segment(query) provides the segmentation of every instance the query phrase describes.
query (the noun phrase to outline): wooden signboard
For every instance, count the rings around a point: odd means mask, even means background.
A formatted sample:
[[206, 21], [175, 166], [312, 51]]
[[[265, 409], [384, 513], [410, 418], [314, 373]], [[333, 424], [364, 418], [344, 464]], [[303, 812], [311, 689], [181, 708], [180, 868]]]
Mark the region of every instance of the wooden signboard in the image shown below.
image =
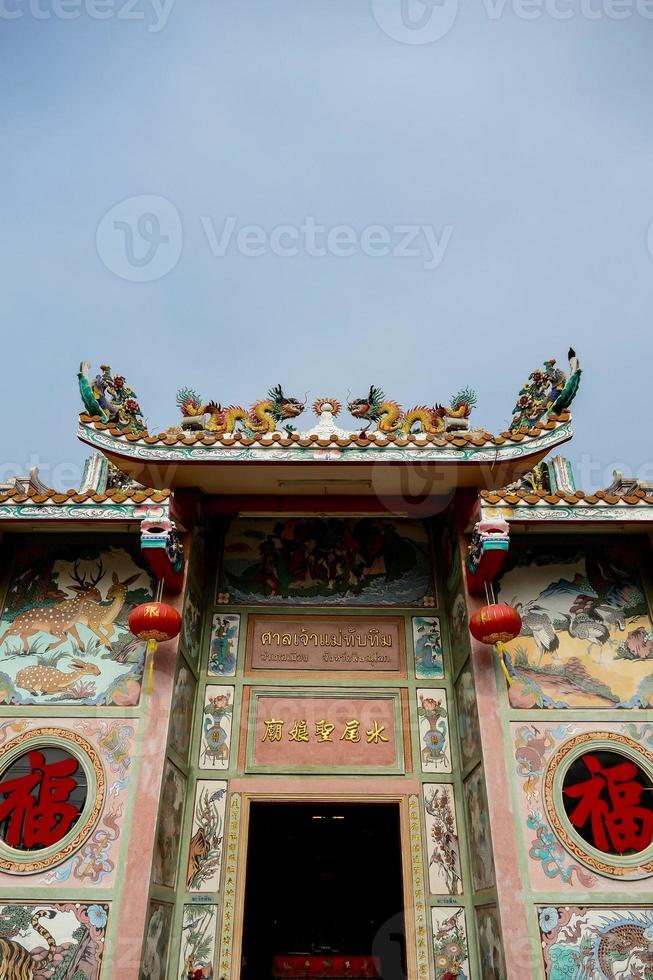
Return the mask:
[[385, 673], [405, 676], [405, 660], [404, 619], [398, 616], [354, 617], [328, 616], [285, 616], [252, 614], [248, 621], [246, 671], [256, 673], [273, 671], [320, 672], [343, 672], [355, 676], [365, 672]]

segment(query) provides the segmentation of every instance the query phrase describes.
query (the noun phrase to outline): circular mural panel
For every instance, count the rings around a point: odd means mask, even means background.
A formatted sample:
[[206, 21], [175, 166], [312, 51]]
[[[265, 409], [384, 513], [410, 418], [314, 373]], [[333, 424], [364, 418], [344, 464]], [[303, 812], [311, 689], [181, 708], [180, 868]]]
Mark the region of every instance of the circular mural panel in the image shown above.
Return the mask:
[[623, 879], [644, 877], [653, 873], [653, 758], [641, 745], [625, 736], [612, 732], [592, 732], [574, 737], [562, 746], [552, 757], [545, 775], [544, 798], [548, 817], [555, 833], [566, 848], [577, 858], [596, 872]]
[[0, 752], [0, 870], [16, 873], [35, 873], [61, 863], [74, 853], [92, 832], [103, 806], [105, 791], [105, 775], [99, 756], [92, 745], [72, 731], [55, 728], [44, 728], [25, 732], [7, 743]]

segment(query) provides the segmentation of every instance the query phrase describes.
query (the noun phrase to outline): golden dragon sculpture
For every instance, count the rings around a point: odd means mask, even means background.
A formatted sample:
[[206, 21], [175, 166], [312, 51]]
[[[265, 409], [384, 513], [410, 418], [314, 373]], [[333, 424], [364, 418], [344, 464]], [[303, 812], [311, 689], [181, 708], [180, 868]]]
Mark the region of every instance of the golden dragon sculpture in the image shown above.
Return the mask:
[[[269, 390], [267, 398], [255, 402], [249, 409], [233, 405], [223, 407], [215, 401], [204, 402], [194, 389], [181, 388], [177, 394], [177, 404], [183, 415], [182, 428], [198, 428], [211, 433], [220, 434], [241, 431], [246, 433], [259, 434], [275, 431], [278, 423], [297, 417], [304, 411], [304, 403], [295, 398], [286, 398], [280, 385]], [[289, 432], [294, 431], [294, 427], [287, 423], [283, 428]]]
[[348, 403], [348, 410], [352, 416], [369, 422], [363, 433], [375, 422], [379, 432], [399, 434], [424, 433], [442, 433], [447, 427], [444, 418], [467, 420], [476, 402], [476, 393], [468, 387], [462, 389], [453, 396], [449, 406], [435, 405], [431, 408], [426, 406], [417, 406], [405, 412], [395, 400], [386, 399], [382, 389], [372, 385], [366, 398], [356, 398]]

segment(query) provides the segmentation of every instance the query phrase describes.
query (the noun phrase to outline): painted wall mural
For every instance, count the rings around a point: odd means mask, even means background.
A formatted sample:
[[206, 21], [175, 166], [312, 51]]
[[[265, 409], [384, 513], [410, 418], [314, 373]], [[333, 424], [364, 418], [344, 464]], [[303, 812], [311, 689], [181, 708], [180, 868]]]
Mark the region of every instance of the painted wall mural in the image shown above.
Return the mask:
[[15, 705], [135, 705], [139, 701], [146, 645], [130, 633], [127, 623], [129, 613], [137, 605], [153, 598], [152, 577], [137, 557], [124, 549], [30, 543], [19, 545], [0, 621], [0, 703]]
[[548, 552], [524, 550], [514, 552], [508, 557], [509, 566], [499, 581], [500, 600], [513, 604], [523, 617], [522, 634], [508, 645], [506, 664], [513, 680], [508, 690], [511, 704], [519, 708], [647, 708], [653, 706], [653, 625], [642, 583], [636, 564], [636, 550], [614, 545], [599, 549], [557, 548]]
[[172, 922], [173, 905], [154, 901], [150, 903], [148, 923], [145, 938], [139, 980], [166, 980]]
[[182, 617], [182, 629], [181, 634], [185, 650], [191, 660], [196, 661], [199, 655], [201, 645], [202, 625], [201, 598], [194, 586], [190, 584], [186, 594]]
[[433, 936], [433, 940], [435, 975], [436, 980], [467, 980], [470, 976], [470, 969], [468, 955], [468, 940], [464, 908], [436, 907], [431, 909]]
[[213, 616], [208, 666], [208, 673], [212, 675], [233, 676], [236, 671], [240, 626], [240, 614], [217, 614]]
[[186, 877], [186, 887], [188, 891], [199, 892], [215, 892], [219, 889], [222, 860], [227, 788], [227, 782], [215, 780], [198, 780], [195, 793], [192, 830], [192, 836], [190, 841]]
[[[105, 774], [104, 801], [93, 829], [80, 848], [70, 856], [39, 872], [29, 875], [29, 885], [53, 886], [78, 889], [82, 887], [109, 887], [115, 884], [121, 838], [123, 832], [134, 748], [134, 726], [132, 720], [83, 718], [69, 719], [56, 719], [56, 727], [64, 734], [69, 731], [72, 737], [80, 736], [96, 749]], [[15, 718], [0, 721], [0, 752], [18, 736], [28, 738], [31, 732], [43, 729], [43, 718], [25, 719]], [[0, 887], [5, 893], [17, 884], [15, 874], [3, 871], [0, 875]]]
[[476, 909], [476, 918], [479, 947], [481, 974], [483, 980], [505, 980], [507, 974], [504, 957], [499, 914], [497, 906], [487, 906]]
[[653, 910], [634, 907], [586, 906], [548, 906], [537, 907], [545, 971], [547, 980], [633, 980], [653, 980]]
[[398, 522], [385, 518], [344, 519], [307, 517], [282, 520], [266, 519], [243, 519], [233, 521], [227, 533], [224, 550], [224, 565], [219, 592], [222, 602], [325, 605], [335, 604], [396, 606], [434, 604], [429, 564], [429, 544], [426, 530], [421, 521], [405, 520]]
[[[564, 885], [570, 888], [594, 889], [600, 886], [601, 891], [636, 891], [642, 887], [640, 879], [653, 875], [653, 811], [643, 784], [635, 772], [638, 758], [650, 777], [653, 767], [653, 724], [603, 723], [599, 729], [596, 723], [555, 724], [547, 727], [515, 723], [512, 728], [516, 772], [521, 785], [520, 806], [532, 885], [537, 890], [547, 890]], [[587, 755], [597, 763], [587, 768]], [[584, 767], [580, 775], [575, 772], [578, 765]], [[600, 834], [605, 834], [606, 841], [601, 844]], [[593, 836], [590, 844], [588, 830]]]
[[182, 824], [183, 808], [186, 789], [186, 778], [179, 769], [166, 759], [163, 777], [159, 815], [159, 822], [155, 844], [153, 868], [153, 880], [155, 884], [174, 888], [176, 883], [180, 832]]
[[412, 625], [415, 671], [415, 675], [418, 679], [429, 678], [440, 679], [444, 677], [444, 669], [442, 643], [440, 624], [438, 617], [417, 616], [412, 618]]
[[467, 811], [467, 828], [469, 843], [473, 887], [477, 891], [493, 887], [495, 883], [493, 852], [483, 766], [481, 763], [464, 782], [464, 794]]
[[205, 905], [185, 905], [183, 909], [182, 936], [178, 974], [178, 980], [196, 980], [210, 980], [213, 976], [218, 906], [213, 904]]
[[455, 692], [457, 708], [457, 720], [461, 751], [463, 770], [480, 759], [481, 752], [481, 745], [480, 726], [473, 674], [471, 666], [468, 662], [462, 669], [455, 686]]
[[421, 747], [421, 770], [426, 773], [439, 771], [444, 772], [451, 772], [451, 754], [450, 750], [447, 699], [446, 690], [438, 688], [417, 689], [418, 715]]
[[430, 893], [434, 895], [460, 895], [463, 891], [463, 886], [459, 839], [454, 798], [454, 788], [452, 784], [424, 783], [423, 788], [429, 874]]
[[28, 902], [22, 900], [0, 905], [0, 976], [9, 980], [64, 980], [69, 977], [78, 980], [99, 980], [110, 905], [103, 903], [66, 903]]
[[203, 712], [202, 737], [199, 762], [199, 766], [203, 768], [211, 768], [228, 769], [229, 764], [234, 695], [234, 686], [226, 686], [208, 685], [205, 690], [205, 700]]
[[455, 676], [468, 658], [470, 654], [471, 649], [466, 602], [463, 594], [459, 591], [453, 599], [449, 612], [449, 626], [452, 658]]
[[171, 706], [170, 737], [170, 745], [183, 759], [187, 759], [190, 744], [193, 712], [196, 688], [196, 682], [192, 672], [184, 659], [180, 658], [178, 664]]

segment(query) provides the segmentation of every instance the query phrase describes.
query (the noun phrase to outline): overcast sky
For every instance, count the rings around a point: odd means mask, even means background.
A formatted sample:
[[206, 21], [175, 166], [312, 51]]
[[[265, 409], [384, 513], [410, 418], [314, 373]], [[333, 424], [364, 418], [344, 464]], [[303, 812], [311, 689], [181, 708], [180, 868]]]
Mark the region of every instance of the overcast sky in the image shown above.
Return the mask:
[[586, 487], [606, 485], [615, 465], [653, 480], [650, 432], [653, 264], [647, 240], [653, 215], [653, 2], [646, 0], [480, 0], [458, 10], [453, 0], [259, 0], [0, 0], [0, 37], [3, 318], [0, 478], [37, 462], [46, 483], [75, 485], [85, 448], [76, 442], [77, 364], [107, 362], [133, 385], [153, 431], [176, 422], [175, 391], [193, 385], [206, 399], [249, 404], [279, 381], [290, 396], [360, 396], [374, 383], [405, 406], [445, 401], [464, 383], [478, 390], [475, 422], [497, 432], [508, 424], [515, 396], [530, 371], [552, 355], [564, 364], [570, 343], [578, 351], [585, 374], [575, 406], [575, 440], [567, 447]]

